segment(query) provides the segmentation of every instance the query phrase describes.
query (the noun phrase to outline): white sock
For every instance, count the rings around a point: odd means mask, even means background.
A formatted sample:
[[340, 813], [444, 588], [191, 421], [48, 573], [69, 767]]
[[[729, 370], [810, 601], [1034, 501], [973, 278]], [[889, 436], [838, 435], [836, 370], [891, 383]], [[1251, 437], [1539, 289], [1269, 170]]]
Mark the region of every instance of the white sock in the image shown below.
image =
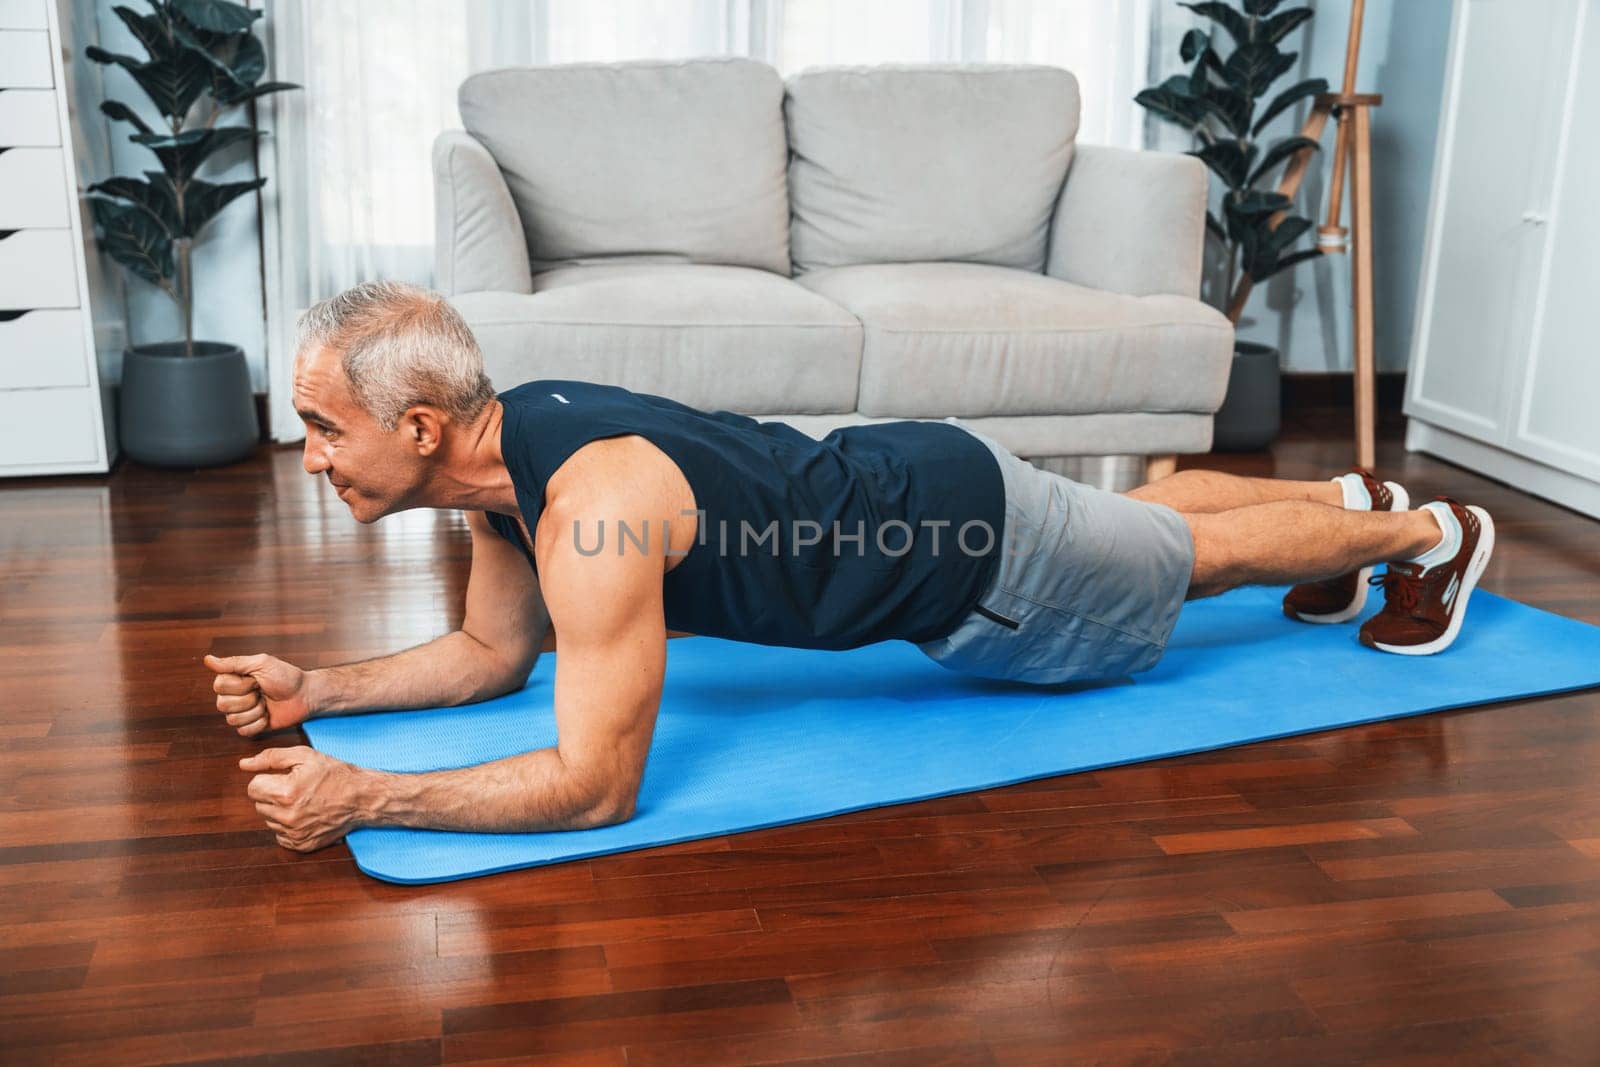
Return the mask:
[[1361, 476], [1352, 472], [1329, 480], [1340, 483], [1343, 494], [1343, 508], [1349, 510], [1372, 511], [1372, 498]]
[[1459, 552], [1462, 541], [1462, 531], [1460, 523], [1448, 504], [1442, 501], [1432, 501], [1417, 509], [1431, 512], [1443, 533], [1440, 542], [1422, 554], [1406, 561], [1421, 564], [1424, 571], [1451, 559]]

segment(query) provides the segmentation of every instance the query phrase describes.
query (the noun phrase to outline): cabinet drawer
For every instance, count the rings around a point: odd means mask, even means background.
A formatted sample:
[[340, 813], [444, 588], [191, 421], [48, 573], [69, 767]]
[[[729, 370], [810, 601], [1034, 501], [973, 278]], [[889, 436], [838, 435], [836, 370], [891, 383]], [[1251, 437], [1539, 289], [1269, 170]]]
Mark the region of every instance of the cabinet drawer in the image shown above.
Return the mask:
[[20, 313], [0, 312], [0, 389], [39, 388], [85, 386], [89, 384], [87, 354], [81, 309], [35, 310]]
[[56, 146], [60, 144], [56, 99], [53, 90], [0, 90], [0, 147], [21, 146]]
[[15, 230], [0, 240], [0, 310], [77, 307], [79, 303], [76, 276], [76, 262], [70, 229]]
[[0, 150], [0, 230], [16, 230], [34, 228], [68, 228], [70, 224], [61, 149], [28, 147]]
[[53, 88], [49, 35], [45, 32], [21, 30], [0, 30], [0, 88]]
[[88, 388], [25, 390], [0, 394], [0, 473], [6, 468], [52, 464], [86, 464], [99, 460], [99, 445], [95, 422], [94, 390]]
[[46, 4], [50, 0], [0, 0], [0, 29], [46, 30], [48, 24]]

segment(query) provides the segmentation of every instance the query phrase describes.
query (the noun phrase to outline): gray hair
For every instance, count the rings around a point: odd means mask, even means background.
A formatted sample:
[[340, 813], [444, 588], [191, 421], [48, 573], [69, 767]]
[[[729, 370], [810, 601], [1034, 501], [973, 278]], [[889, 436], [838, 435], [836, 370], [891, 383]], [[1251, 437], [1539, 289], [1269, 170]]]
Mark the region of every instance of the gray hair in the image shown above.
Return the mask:
[[361, 283], [308, 309], [298, 320], [297, 355], [322, 346], [338, 352], [356, 402], [386, 430], [393, 430], [408, 407], [419, 404], [436, 407], [462, 422], [472, 422], [496, 394], [484, 370], [481, 350], [463, 318], [441, 295], [415, 285], [386, 280]]

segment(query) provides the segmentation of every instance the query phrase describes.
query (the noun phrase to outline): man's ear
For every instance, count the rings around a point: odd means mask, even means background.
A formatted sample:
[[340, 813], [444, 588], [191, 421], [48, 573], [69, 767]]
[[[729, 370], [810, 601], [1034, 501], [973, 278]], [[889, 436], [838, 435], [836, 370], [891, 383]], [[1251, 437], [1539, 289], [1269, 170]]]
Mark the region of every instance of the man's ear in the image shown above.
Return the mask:
[[401, 425], [405, 432], [408, 441], [413, 445], [420, 456], [432, 455], [442, 445], [442, 430], [443, 420], [437, 410], [425, 405], [417, 405], [408, 409], [402, 417]]

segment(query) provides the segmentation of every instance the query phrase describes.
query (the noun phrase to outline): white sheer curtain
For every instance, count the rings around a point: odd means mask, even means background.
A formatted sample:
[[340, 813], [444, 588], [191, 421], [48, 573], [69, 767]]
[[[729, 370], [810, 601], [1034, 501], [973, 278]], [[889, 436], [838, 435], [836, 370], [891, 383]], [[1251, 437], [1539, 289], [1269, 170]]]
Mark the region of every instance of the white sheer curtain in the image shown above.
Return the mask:
[[438, 132], [460, 125], [454, 97], [459, 83], [472, 71], [515, 65], [727, 54], [751, 55], [775, 64], [785, 76], [808, 66], [894, 62], [1030, 62], [1064, 66], [1078, 76], [1083, 102], [1081, 141], [1141, 147], [1144, 119], [1131, 97], [1147, 82], [1153, 0], [384, 0], [266, 0], [271, 77], [300, 83], [303, 91], [272, 96], [263, 116], [271, 181], [264, 226], [274, 436], [295, 441], [303, 432], [288, 400], [292, 329], [297, 310], [362, 280], [393, 277], [428, 284], [432, 279], [431, 142]]
[[1146, 85], [1152, 0], [872, 0], [785, 0], [776, 63], [786, 75], [810, 65], [898, 62], [951, 62], [1042, 63], [1068, 68], [1079, 78], [1083, 105], [1081, 141], [1142, 147], [1142, 111], [1133, 102], [1133, 96]]

